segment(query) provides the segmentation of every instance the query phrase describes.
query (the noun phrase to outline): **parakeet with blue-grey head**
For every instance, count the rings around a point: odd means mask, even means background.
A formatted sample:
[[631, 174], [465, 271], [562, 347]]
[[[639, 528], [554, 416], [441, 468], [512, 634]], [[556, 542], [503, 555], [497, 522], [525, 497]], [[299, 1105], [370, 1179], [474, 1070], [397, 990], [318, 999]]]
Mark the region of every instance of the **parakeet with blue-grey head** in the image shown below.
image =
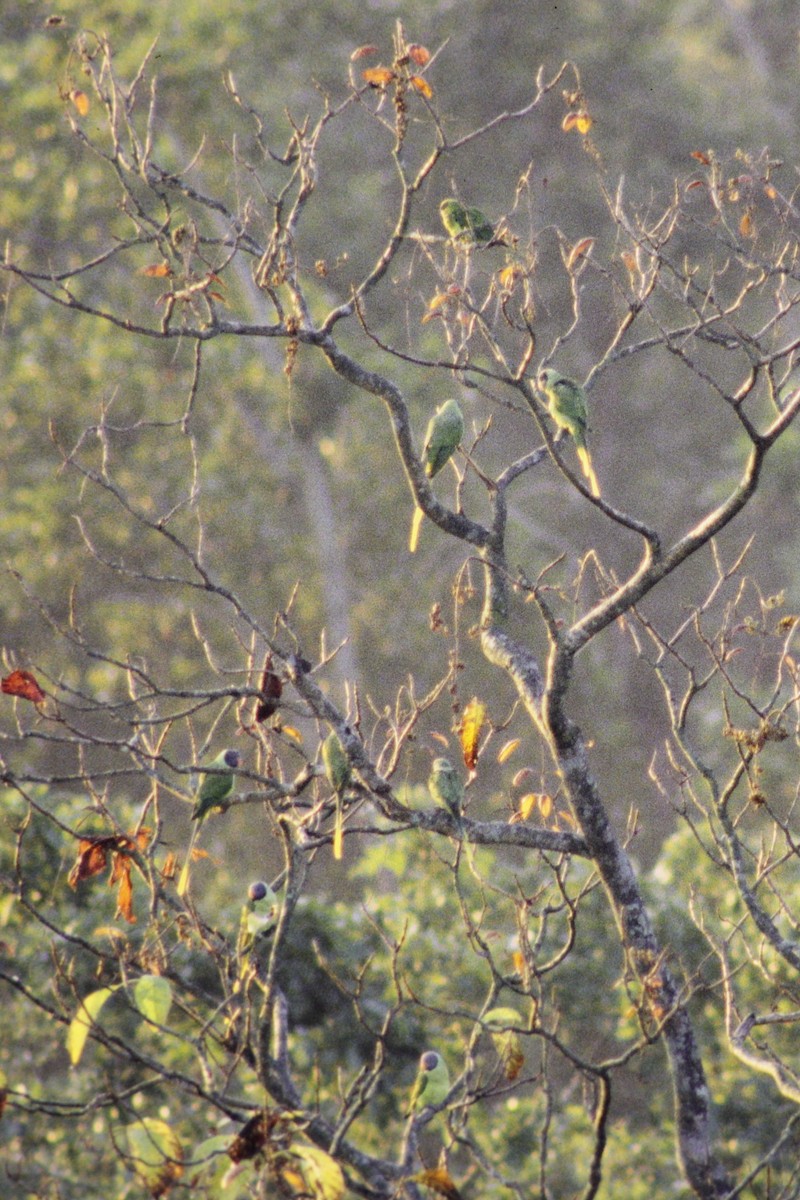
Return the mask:
[[464, 786], [455, 767], [446, 757], [437, 757], [433, 762], [431, 772], [428, 779], [428, 789], [433, 800], [439, 805], [447, 809], [460, 821], [463, 809]]
[[[430, 419], [426, 430], [422, 455], [423, 466], [426, 476], [430, 479], [437, 475], [454, 453], [464, 435], [464, 418], [458, 402], [454, 399], [449, 399], [441, 405]], [[425, 513], [418, 505], [413, 516], [409, 540], [409, 551], [415, 553], [418, 544], [420, 528]]]
[[428, 1050], [422, 1054], [417, 1075], [410, 1098], [406, 1116], [416, 1115], [428, 1106], [437, 1107], [443, 1103], [450, 1090], [450, 1078], [447, 1066], [441, 1055], [434, 1051]]
[[235, 782], [235, 771], [239, 767], [241, 759], [240, 752], [232, 748], [221, 751], [208, 765], [201, 778], [191, 819], [197, 823], [193, 829], [183, 868], [180, 875], [177, 890], [178, 896], [183, 896], [188, 889], [190, 869], [194, 845], [200, 828], [206, 816], [215, 809], [223, 809], [234, 788]]
[[249, 885], [247, 902], [242, 909], [237, 947], [240, 965], [240, 975], [244, 976], [253, 968], [257, 974], [263, 969], [279, 914], [279, 902], [276, 894], [269, 884], [263, 881], [256, 881]]
[[200, 822], [212, 809], [224, 807], [224, 803], [233, 792], [235, 781], [235, 771], [240, 765], [241, 757], [238, 750], [228, 749], [221, 752], [207, 767], [208, 773], [203, 774], [194, 809], [191, 815], [192, 819]]
[[588, 406], [586, 392], [581, 385], [553, 368], [548, 368], [540, 372], [538, 379], [539, 388], [546, 398], [548, 410], [555, 423], [572, 436], [581, 467], [593, 496], [600, 497], [600, 490], [587, 446]]

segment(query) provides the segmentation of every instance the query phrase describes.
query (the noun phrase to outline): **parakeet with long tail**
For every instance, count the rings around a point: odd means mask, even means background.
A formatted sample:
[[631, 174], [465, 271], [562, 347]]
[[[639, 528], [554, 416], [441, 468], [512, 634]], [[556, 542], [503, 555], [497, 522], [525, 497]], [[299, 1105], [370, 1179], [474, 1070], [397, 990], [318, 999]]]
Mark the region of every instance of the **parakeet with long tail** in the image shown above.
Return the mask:
[[449, 810], [460, 822], [462, 813], [464, 790], [463, 784], [454, 766], [447, 757], [438, 757], [434, 760], [428, 782], [428, 789], [433, 800], [439, 805]]
[[588, 406], [586, 392], [581, 385], [552, 368], [547, 368], [538, 375], [538, 386], [547, 399], [548, 411], [557, 425], [565, 430], [572, 436], [580, 464], [593, 496], [600, 497], [600, 490], [587, 446]]
[[177, 888], [178, 895], [183, 896], [188, 889], [191, 860], [195, 841], [204, 819], [214, 809], [225, 807], [225, 803], [233, 791], [235, 783], [235, 770], [239, 767], [241, 759], [240, 752], [232, 748], [220, 752], [208, 766], [210, 773], [202, 774], [196, 801], [191, 816], [192, 820], [197, 822], [192, 834]]
[[[429, 421], [426, 431], [422, 457], [425, 473], [428, 478], [433, 478], [453, 455], [464, 434], [464, 418], [456, 399], [449, 399], [439, 407]], [[409, 549], [412, 554], [416, 551], [424, 512], [418, 505], [413, 516], [409, 540]]]
[[352, 772], [351, 765], [339, 738], [335, 731], [331, 732], [322, 744], [321, 751], [326, 778], [336, 795], [336, 808], [333, 841], [333, 855], [336, 860], [341, 860], [343, 845], [343, 822], [344, 812], [343, 795], [350, 781]]
[[437, 1107], [445, 1100], [450, 1089], [450, 1076], [444, 1059], [437, 1052], [429, 1050], [423, 1053], [420, 1060], [418, 1073], [413, 1087], [406, 1116], [416, 1115], [429, 1106]]

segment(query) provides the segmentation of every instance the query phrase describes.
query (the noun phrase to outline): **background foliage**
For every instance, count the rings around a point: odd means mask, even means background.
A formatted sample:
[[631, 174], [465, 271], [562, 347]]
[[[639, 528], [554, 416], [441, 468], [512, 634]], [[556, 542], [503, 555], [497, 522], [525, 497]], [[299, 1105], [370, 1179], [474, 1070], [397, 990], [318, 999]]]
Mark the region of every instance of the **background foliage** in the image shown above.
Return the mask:
[[[154, 5], [65, 4], [9, 4], [0, 13], [0, 224], [7, 262], [42, 275], [42, 290], [4, 273], [0, 482], [3, 674], [31, 668], [50, 697], [42, 708], [3, 696], [2, 970], [5, 1029], [0, 1046], [8, 1096], [0, 1127], [11, 1197], [125, 1196], [169, 1186], [232, 1196], [277, 1190], [336, 1197], [336, 1176], [298, 1186], [287, 1146], [333, 1145], [312, 1115], [375, 1162], [446, 1168], [462, 1194], [654, 1196], [688, 1186], [675, 1160], [672, 1097], [662, 1038], [590, 859], [535, 843], [539, 831], [578, 836], [565, 779], [520, 707], [514, 685], [480, 653], [481, 585], [476, 549], [425, 522], [418, 556], [405, 550], [413, 502], [383, 404], [335, 374], [314, 346], [251, 336], [219, 337], [204, 345], [200, 372], [192, 338], [138, 337], [50, 302], [51, 281], [133, 236], [113, 173], [88, 143], [110, 151], [104, 116], [77, 48], [110, 39], [115, 75], [127, 85], [149, 52], [137, 122], [157, 78], [154, 160], [240, 215], [254, 197], [249, 234], [261, 245], [270, 237], [271, 201], [291, 172], [260, 149], [284, 153], [297, 125], [347, 101], [363, 67], [391, 60], [395, 21], [431, 52], [432, 104], [450, 141], [529, 103], [537, 81], [574, 62], [594, 124], [585, 138], [562, 130], [569, 73], [525, 121], [508, 120], [444, 157], [414, 197], [408, 240], [362, 314], [336, 328], [341, 345], [366, 371], [390, 367], [419, 440], [434, 405], [458, 393], [472, 436], [493, 420], [475, 455], [490, 477], [542, 441], [525, 406], [489, 381], [423, 365], [446, 360], [458, 323], [423, 317], [459, 257], [439, 243], [438, 200], [456, 193], [507, 220], [529, 265], [536, 361], [558, 344], [557, 365], [582, 380], [597, 366], [626, 311], [630, 246], [614, 198], [645, 223], [678, 199], [681, 214], [651, 329], [679, 327], [690, 301], [698, 323], [747, 289], [733, 319], [736, 347], [673, 337], [603, 363], [590, 392], [592, 446], [605, 497], [675, 540], [731, 492], [751, 447], [728, 395], [739, 386], [748, 345], [763, 372], [748, 412], [760, 428], [793, 401], [797, 18], [792, 5], [486, 2]], [[755, 1195], [798, 1195], [794, 1025], [768, 1024], [749, 1060], [725, 1020], [724, 981], [735, 981], [737, 1018], [798, 1009], [794, 909], [796, 502], [797, 432], [788, 422], [744, 514], [576, 657], [569, 713], [589, 738], [591, 771], [636, 875], [695, 1030], [715, 1107], [716, 1152]], [[293, 244], [314, 321], [347, 301], [390, 237], [401, 198], [391, 102], [369, 93], [327, 126], [316, 150], [316, 186]], [[519, 583], [556, 561], [544, 596], [566, 628], [636, 567], [640, 545], [587, 503], [544, 458], [510, 493], [507, 563]], [[165, 280], [145, 274], [194, 222], [216, 264], [225, 221], [189, 195], [131, 184], [162, 231], [68, 283], [79, 302], [157, 329], [165, 314]], [[379, 773], [391, 767], [395, 797], [424, 819], [392, 819], [368, 802], [370, 777], [358, 774], [342, 862], [329, 855], [333, 807], [316, 751], [333, 715], [352, 723]], [[468, 816], [486, 827], [467, 850], [423, 787], [434, 752], [461, 753], [456, 727], [472, 695], [487, 704], [491, 733], [468, 791]], [[204, 829], [187, 906], [161, 873], [185, 853], [196, 768], [227, 743], [247, 748], [239, 802]], [[81, 836], [125, 836], [138, 825], [154, 835], [132, 870], [134, 925], [101, 875], [68, 886]], [[145, 975], [169, 978], [173, 1000], [167, 1021], [147, 1025], [123, 987], [112, 996], [76, 1067], [67, 1058], [66, 1031], [85, 995]], [[286, 666], [280, 729], [245, 734], [263, 665], [264, 640], [254, 625], [315, 665], [316, 709]], [[422, 1049], [435, 1046], [465, 1083], [450, 1112], [409, 1135], [404, 1109]], [[286, 921], [251, 978], [236, 939], [249, 881], [259, 877], [278, 885]], [[183, 1170], [143, 1183], [124, 1133], [143, 1118], [165, 1121], [179, 1137]], [[220, 275], [221, 319], [253, 325], [273, 320], [242, 253]], [[234, 1179], [224, 1147], [263, 1104], [307, 1114], [288, 1123]], [[526, 1059], [519, 1078], [508, 1079], [479, 1015], [495, 1003], [518, 1006]], [[284, 997], [294, 1095], [265, 1066], [275, 995]], [[412, 176], [430, 147], [429, 109], [416, 95], [402, 163]], [[349, 1188], [385, 1196], [404, 1174], [389, 1179], [343, 1152]], [[546, 659], [549, 631], [516, 594], [512, 628]], [[468, 471], [460, 495], [472, 520], [487, 520], [491, 496]], [[475, 294], [490, 294], [505, 252], [473, 261]], [[600, 1182], [592, 1176], [606, 1076], [613, 1079]], [[565, 271], [565, 249], [592, 237], [586, 268]], [[747, 880], [773, 925], [759, 924], [743, 893]], [[541, 797], [527, 820], [508, 824], [529, 795]], [[200, 548], [206, 587], [181, 546]], [[407, 739], [396, 730], [426, 696]], [[352, 50], [369, 43], [380, 53], [351, 63]], [[202, 1141], [219, 1132], [225, 1140], [208, 1159]], [[708, 199], [718, 163], [720, 212]]]

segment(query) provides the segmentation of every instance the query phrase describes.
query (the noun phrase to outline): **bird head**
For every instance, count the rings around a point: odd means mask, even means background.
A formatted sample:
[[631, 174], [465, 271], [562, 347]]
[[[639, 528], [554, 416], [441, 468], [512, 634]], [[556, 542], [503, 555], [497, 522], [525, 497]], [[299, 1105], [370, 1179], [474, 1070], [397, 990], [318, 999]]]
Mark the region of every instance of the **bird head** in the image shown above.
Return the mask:
[[434, 1070], [439, 1064], [440, 1058], [439, 1053], [432, 1051], [426, 1051], [421, 1055], [420, 1062], [420, 1070], [427, 1072]]
[[224, 754], [224, 762], [226, 766], [232, 769], [235, 769], [239, 767], [241, 760], [241, 756], [239, 751], [235, 749], [228, 749]]
[[432, 770], [438, 774], [454, 774], [454, 768], [450, 760], [445, 757], [438, 757], [433, 761]]

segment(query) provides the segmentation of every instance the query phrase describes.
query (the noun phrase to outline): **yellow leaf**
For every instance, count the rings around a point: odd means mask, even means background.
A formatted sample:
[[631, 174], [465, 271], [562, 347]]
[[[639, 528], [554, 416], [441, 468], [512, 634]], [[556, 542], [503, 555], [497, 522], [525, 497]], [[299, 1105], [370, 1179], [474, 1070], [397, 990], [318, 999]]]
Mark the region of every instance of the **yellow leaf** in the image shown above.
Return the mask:
[[519, 812], [520, 816], [523, 820], [527, 820], [536, 806], [539, 797], [537, 793], [528, 793], [521, 798], [519, 804]]
[[90, 1030], [107, 1000], [117, 989], [118, 985], [110, 987], [105, 987], [96, 991], [85, 997], [71, 1022], [67, 1033], [66, 1046], [70, 1060], [74, 1067], [79, 1062]]
[[515, 752], [521, 743], [521, 739], [515, 738], [506, 742], [498, 754], [497, 759], [498, 764], [504, 764]]
[[395, 77], [394, 73], [391, 69], [380, 66], [378, 67], [365, 69], [361, 74], [367, 84], [373, 87], [384, 88], [393, 81]]
[[547, 820], [551, 814], [552, 808], [552, 797], [545, 793], [539, 795], [538, 801], [541, 814], [543, 819]]
[[428, 304], [426, 313], [422, 319], [422, 323], [429, 321], [448, 300], [450, 298], [447, 293], [436, 293]]
[[284, 724], [281, 728], [281, 732], [297, 743], [298, 745], [302, 745], [303, 741], [301, 733], [293, 727]]
[[314, 1200], [341, 1200], [345, 1190], [345, 1182], [341, 1167], [330, 1155], [317, 1146], [294, 1142], [289, 1146], [289, 1150], [294, 1156], [293, 1160], [301, 1172], [305, 1187], [301, 1189], [312, 1196]]
[[433, 90], [429, 83], [422, 77], [418, 75], [411, 75], [408, 80], [414, 88], [428, 99], [432, 98], [433, 94]]
[[764, 187], [765, 196], [772, 200], [776, 199], [777, 195], [777, 192], [773, 185], [769, 184]]
[[486, 707], [474, 697], [465, 708], [458, 730], [465, 764], [469, 771], [474, 770], [478, 759], [478, 746], [480, 735], [486, 714]]
[[587, 134], [593, 123], [593, 121], [589, 113], [584, 110], [569, 112], [564, 118], [562, 122], [562, 128], [566, 133], [574, 129], [583, 135]]
[[500, 284], [503, 288], [508, 290], [512, 289], [517, 278], [518, 278], [524, 273], [518, 264], [509, 264], [500, 271], [498, 276]]
[[80, 115], [85, 117], [89, 113], [90, 103], [89, 98], [86, 93], [79, 89], [74, 89], [69, 92], [69, 97]]
[[572, 248], [568, 256], [566, 264], [568, 270], [571, 270], [580, 259], [587, 256], [592, 250], [595, 240], [591, 237], [586, 237], [577, 242]]

